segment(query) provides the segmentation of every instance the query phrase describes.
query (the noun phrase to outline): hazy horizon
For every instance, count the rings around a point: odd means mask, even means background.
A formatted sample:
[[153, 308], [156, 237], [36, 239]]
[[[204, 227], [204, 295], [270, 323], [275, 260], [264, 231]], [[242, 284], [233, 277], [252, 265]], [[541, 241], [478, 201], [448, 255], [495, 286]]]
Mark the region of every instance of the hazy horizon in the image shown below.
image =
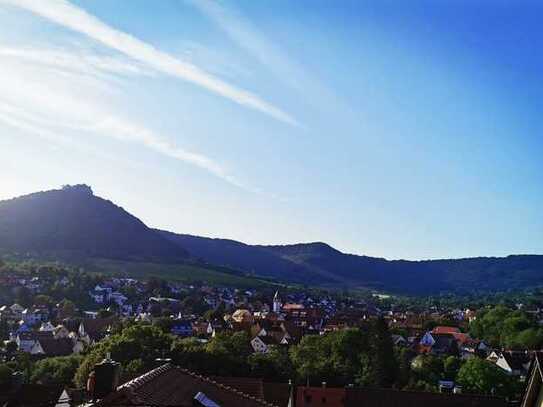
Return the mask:
[[150, 226], [178, 233], [232, 239], [251, 244], [279, 244], [322, 241], [345, 253], [413, 260], [543, 253], [543, 219], [539, 203], [543, 201], [542, 81], [543, 57], [539, 49], [543, 32], [539, 20], [543, 5], [529, 1], [488, 3], [417, 1], [407, 3], [342, 1], [331, 6], [327, 1], [295, 2], [130, 1], [130, 9], [124, 3], [101, 0], [60, 1], [0, 0], [0, 200], [70, 184], [87, 183], [97, 195], [120, 205]]

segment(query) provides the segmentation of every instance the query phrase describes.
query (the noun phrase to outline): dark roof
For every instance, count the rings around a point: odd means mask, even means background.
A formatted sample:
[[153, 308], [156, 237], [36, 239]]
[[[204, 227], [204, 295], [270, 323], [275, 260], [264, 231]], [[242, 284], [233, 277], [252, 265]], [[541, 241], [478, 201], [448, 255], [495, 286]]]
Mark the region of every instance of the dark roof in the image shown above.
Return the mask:
[[522, 407], [532, 407], [536, 406], [536, 403], [541, 392], [543, 384], [543, 353], [536, 353], [531, 369], [530, 376], [524, 396], [523, 395]]
[[81, 322], [81, 320], [79, 319], [67, 318], [62, 321], [62, 325], [64, 325], [67, 329], [69, 332], [73, 332], [77, 331]]
[[47, 407], [49, 406], [54, 407], [59, 399], [63, 391], [63, 387], [55, 385], [27, 384], [24, 384], [15, 390], [9, 390], [0, 388], [0, 404], [4, 407], [29, 407], [34, 406]]
[[432, 348], [435, 349], [444, 351], [448, 351], [454, 349], [456, 346], [456, 338], [451, 334], [432, 334], [433, 339], [434, 338], [435, 342]]
[[217, 381], [207, 377], [201, 376], [189, 371], [170, 364], [166, 364], [120, 386], [117, 390], [100, 401], [96, 406], [110, 406], [128, 403], [133, 404], [185, 407], [193, 406], [194, 398], [199, 392], [223, 407], [259, 407], [266, 406], [273, 407], [274, 405], [230, 386], [222, 384]]
[[46, 356], [67, 356], [73, 354], [73, 343], [71, 339], [67, 338], [53, 339], [55, 338], [49, 338], [45, 339], [40, 339], [39, 342], [44, 351]]
[[52, 339], [53, 337], [53, 333], [48, 331], [44, 332], [38, 331], [32, 331], [28, 332], [22, 332], [18, 335], [20, 340], [26, 340], [24, 341], [35, 340], [33, 341]]
[[505, 351], [501, 353], [505, 359], [510, 367], [514, 370], [524, 370], [524, 364], [528, 363], [532, 360], [533, 354], [528, 352], [520, 351]]
[[504, 398], [488, 396], [465, 394], [450, 394], [412, 391], [403, 391], [388, 389], [346, 388], [345, 407], [418, 407], [422, 406], [457, 407], [505, 407], [509, 405]]
[[90, 319], [85, 319], [80, 322], [83, 324], [85, 331], [92, 339], [100, 339], [101, 335], [105, 333], [108, 327], [115, 323], [118, 319], [114, 316], [106, 318]]
[[264, 393], [264, 399], [268, 402], [276, 405], [280, 407], [287, 407], [289, 402], [290, 394], [290, 385], [285, 383], [263, 383]]

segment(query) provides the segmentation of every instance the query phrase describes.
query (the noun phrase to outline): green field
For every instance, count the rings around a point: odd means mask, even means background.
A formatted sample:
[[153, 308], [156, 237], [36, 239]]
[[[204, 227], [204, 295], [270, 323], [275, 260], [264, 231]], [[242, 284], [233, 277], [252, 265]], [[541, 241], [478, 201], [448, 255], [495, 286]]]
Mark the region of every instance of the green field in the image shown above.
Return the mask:
[[273, 283], [262, 279], [245, 276], [233, 271], [229, 272], [220, 268], [216, 269], [210, 266], [203, 266], [191, 264], [164, 264], [140, 262], [130, 262], [105, 259], [92, 259], [85, 262], [84, 267], [86, 271], [95, 272], [99, 272], [107, 274], [128, 276], [132, 278], [143, 279], [151, 277], [155, 277], [171, 281], [178, 281], [186, 283], [202, 282], [212, 285], [220, 285], [251, 288], [249, 287], [260, 287], [266, 285], [272, 285]]

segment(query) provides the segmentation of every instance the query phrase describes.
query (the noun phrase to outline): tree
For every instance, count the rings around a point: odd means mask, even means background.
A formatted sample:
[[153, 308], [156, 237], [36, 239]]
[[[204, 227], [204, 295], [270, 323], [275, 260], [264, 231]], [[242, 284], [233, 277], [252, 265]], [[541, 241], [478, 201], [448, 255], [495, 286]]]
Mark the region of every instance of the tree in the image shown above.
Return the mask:
[[18, 346], [17, 342], [13, 341], [8, 341], [5, 346], [6, 352], [8, 356], [12, 356], [13, 355], [17, 352], [18, 348]]
[[60, 310], [61, 318], [67, 318], [72, 317], [74, 316], [76, 312], [76, 307], [75, 305], [72, 301], [65, 299], [61, 302], [61, 308]]
[[442, 376], [444, 369], [443, 361], [438, 357], [431, 355], [419, 355], [412, 360], [411, 367], [413, 374], [413, 380], [420, 385], [420, 381], [426, 383], [425, 387], [437, 389], [437, 385]]
[[125, 382], [139, 376], [140, 374], [144, 373], [145, 368], [145, 364], [142, 359], [137, 359], [130, 361], [122, 371], [122, 378], [124, 382]]
[[443, 365], [443, 378], [446, 380], [455, 380], [455, 376], [456, 377], [461, 366], [461, 360], [458, 358], [453, 356], [449, 356], [444, 360]]
[[283, 382], [293, 378], [294, 373], [288, 353], [286, 349], [274, 346], [271, 346], [267, 353], [253, 353], [248, 358], [248, 362], [251, 372], [251, 376], [271, 381], [281, 381]]
[[32, 382], [50, 385], [54, 384], [67, 386], [72, 383], [77, 369], [83, 357], [76, 355], [64, 357], [55, 357], [43, 359], [37, 362], [34, 366], [31, 377]]
[[168, 317], [161, 317], [159, 318], [158, 318], [153, 321], [153, 325], [157, 326], [159, 328], [165, 333], [170, 333], [172, 328], [174, 324], [174, 320], [172, 318]]
[[121, 333], [112, 335], [108, 338], [99, 342], [85, 358], [77, 370], [75, 380], [76, 384], [80, 386], [84, 386], [90, 373], [96, 364], [105, 358], [107, 353], [111, 354], [112, 359], [120, 363], [124, 369], [130, 362], [136, 359], [141, 359], [145, 368], [153, 368], [156, 364], [156, 359], [168, 357], [170, 353], [173, 340], [172, 336], [164, 333], [161, 329], [155, 326], [139, 324], [130, 326], [122, 330]]
[[0, 386], [7, 386], [11, 384], [11, 380], [13, 372], [13, 370], [5, 364], [0, 364]]
[[517, 310], [513, 310], [502, 305], [497, 306], [482, 313], [470, 326], [470, 333], [475, 337], [483, 339], [493, 346], [498, 347], [498, 346], [522, 350], [525, 349], [539, 349], [543, 344], [543, 331], [532, 318], [522, 311]]
[[97, 316], [100, 319], [108, 318], [114, 315], [115, 314], [111, 311], [107, 309], [102, 309], [98, 311]]
[[25, 307], [28, 307], [32, 305], [33, 295], [31, 291], [27, 288], [22, 286], [17, 286], [14, 290], [15, 301], [21, 305]]
[[249, 373], [247, 358], [252, 353], [248, 333], [241, 331], [233, 334], [221, 333], [215, 336], [206, 346], [206, 350], [217, 364], [215, 374], [220, 375], [227, 375], [240, 376]]
[[397, 361], [398, 369], [397, 384], [399, 388], [403, 388], [408, 385], [411, 374], [411, 361], [415, 352], [407, 348], [401, 348], [396, 350], [396, 354], [395, 354]]
[[34, 305], [39, 306], [48, 307], [54, 302], [52, 298], [50, 296], [42, 294], [38, 295], [37, 294], [34, 298]]
[[321, 337], [312, 335], [303, 337], [297, 346], [291, 347], [290, 352], [290, 356], [296, 371], [299, 381], [321, 381], [325, 380], [329, 382], [329, 380], [333, 374], [329, 356], [330, 356], [330, 349], [327, 343], [327, 337], [336, 334], [335, 332]]
[[212, 374], [217, 370], [214, 362], [211, 356], [206, 350], [206, 346], [195, 338], [184, 338], [182, 339], [177, 339], [172, 346], [171, 356], [175, 364], [190, 370], [198, 372], [202, 374]]
[[290, 348], [290, 356], [299, 381], [309, 380], [318, 382], [325, 381], [333, 385], [345, 385], [352, 383], [354, 376], [361, 376], [364, 365], [363, 357], [368, 351], [368, 336], [359, 329], [350, 329], [329, 333], [322, 336], [304, 336], [298, 345]]
[[397, 375], [396, 366], [394, 355], [393, 343], [386, 322], [381, 317], [374, 322], [371, 331], [370, 341], [371, 351], [370, 355], [371, 355], [375, 378], [375, 382], [374, 384], [380, 387], [390, 387], [394, 384]]
[[510, 396], [514, 394], [518, 391], [518, 384], [513, 377], [508, 376], [505, 372], [490, 362], [483, 359], [475, 358], [471, 358], [461, 367], [457, 375], [457, 382], [462, 386], [464, 391], [472, 393], [483, 394], [493, 394], [503, 396]]

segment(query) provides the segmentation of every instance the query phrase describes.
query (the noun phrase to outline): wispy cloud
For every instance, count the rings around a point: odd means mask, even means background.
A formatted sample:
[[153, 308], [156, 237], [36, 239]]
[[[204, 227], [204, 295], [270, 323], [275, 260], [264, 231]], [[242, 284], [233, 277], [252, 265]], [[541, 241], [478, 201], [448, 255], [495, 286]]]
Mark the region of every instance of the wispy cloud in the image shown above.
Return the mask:
[[294, 58], [284, 51], [272, 38], [268, 38], [251, 20], [246, 17], [232, 4], [227, 6], [222, 2], [211, 0], [185, 0], [214, 23], [240, 47], [255, 58], [263, 67], [271, 72], [276, 78], [299, 94], [303, 96], [304, 102], [317, 108], [324, 113], [330, 114], [331, 109], [350, 111], [350, 107], [320, 81], [309, 71]]
[[262, 65], [269, 69], [281, 80], [293, 88], [300, 90], [304, 88], [304, 81], [299, 80], [309, 73], [303, 71], [296, 63], [286, 56], [284, 52], [271, 40], [266, 37], [253, 23], [232, 6], [227, 7], [221, 3], [211, 0], [187, 0], [188, 3], [195, 7], [222, 30], [239, 46], [255, 57]]
[[86, 54], [86, 60], [95, 62], [91, 65], [79, 61], [80, 52], [64, 48], [61, 53], [56, 49], [18, 48], [2, 47], [0, 51], [0, 122], [18, 130], [44, 138], [50, 142], [71, 145], [77, 144], [76, 140], [84, 139], [87, 134], [102, 137], [108, 137], [127, 142], [140, 144], [157, 153], [201, 168], [231, 184], [247, 190], [253, 190], [245, 186], [213, 159], [205, 155], [185, 150], [177, 145], [167, 137], [162, 136], [143, 124], [114, 113], [114, 109], [108, 100], [111, 95], [107, 93], [111, 86], [108, 75], [112, 72], [123, 75], [141, 74], [138, 69], [115, 58], [102, 59], [100, 55]]
[[222, 80], [207, 73], [196, 66], [178, 59], [157, 49], [152, 45], [142, 41], [129, 34], [116, 29], [106, 24], [84, 10], [64, 0], [0, 0], [0, 3], [8, 4], [23, 8], [49, 20], [75, 31], [86, 35], [94, 40], [148, 65], [159, 71], [193, 83], [246, 107], [259, 111], [290, 125], [299, 126], [298, 122], [289, 114], [252, 93], [231, 85]]
[[132, 60], [127, 60], [118, 56], [105, 55], [94, 52], [90, 52], [82, 47], [66, 49], [61, 47], [54, 48], [32, 47], [12, 47], [0, 46], [0, 57], [10, 57], [22, 59], [30, 63], [36, 63], [47, 66], [51, 68], [57, 68], [65, 72], [73, 72], [79, 74], [87, 74], [101, 77], [105, 74], [122, 75], [153, 76], [154, 72], [144, 67]]

